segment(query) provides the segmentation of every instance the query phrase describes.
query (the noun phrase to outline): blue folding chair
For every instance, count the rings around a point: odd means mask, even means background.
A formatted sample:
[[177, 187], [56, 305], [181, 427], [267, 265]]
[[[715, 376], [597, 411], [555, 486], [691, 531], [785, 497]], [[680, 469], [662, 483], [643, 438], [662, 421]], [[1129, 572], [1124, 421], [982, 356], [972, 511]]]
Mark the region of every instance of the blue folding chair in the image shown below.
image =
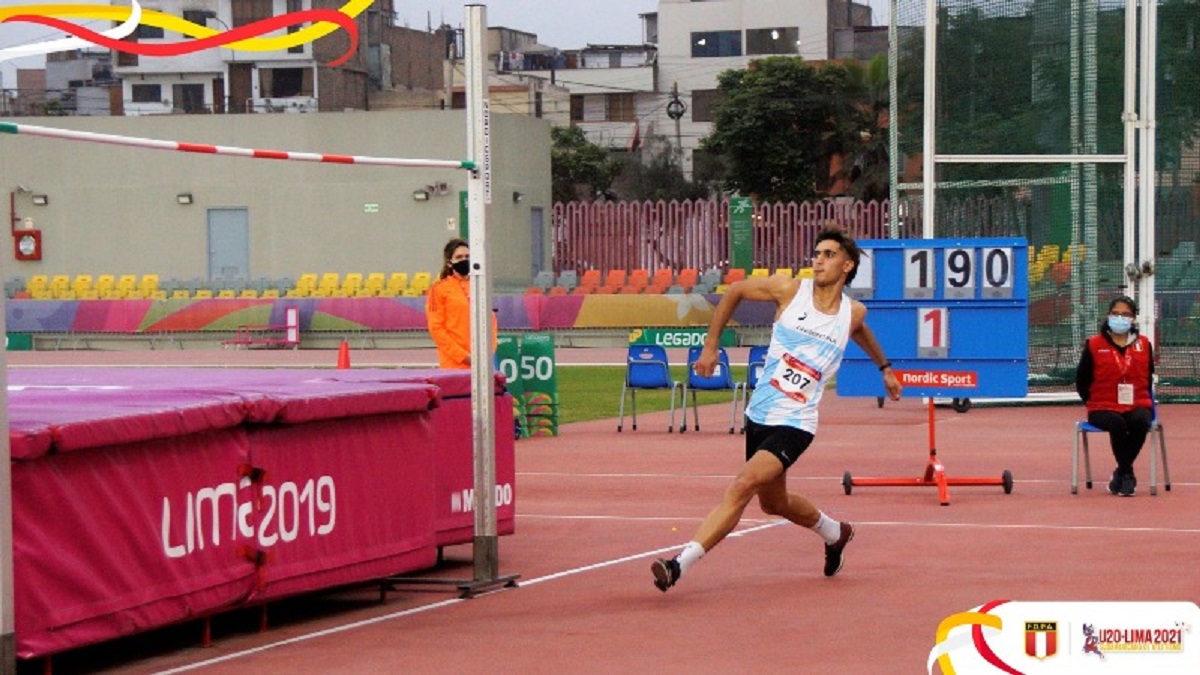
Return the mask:
[[[697, 390], [711, 391], [731, 391], [735, 407], [742, 383], [735, 383], [733, 379], [728, 356], [724, 348], [719, 348], [718, 363], [712, 376], [702, 377], [695, 372], [694, 365], [702, 351], [702, 347], [690, 347], [687, 366], [687, 377], [683, 388], [684, 406], [681, 433], [685, 432], [687, 428], [687, 395], [690, 389], [692, 395], [691, 400], [694, 419], [694, 430], [699, 431], [698, 407], [696, 394]], [[736, 430], [736, 406], [729, 431], [732, 435]]]
[[[740, 399], [743, 416], [743, 421], [740, 428], [740, 433], [745, 433], [744, 415], [750, 391], [754, 390], [764, 371], [768, 345], [756, 345], [751, 347], [748, 356], [748, 364], [746, 378], [741, 385], [741, 395]], [[734, 399], [734, 416], [736, 421], [737, 415], [738, 398]]]
[[[1150, 495], [1157, 495], [1157, 459], [1161, 455], [1165, 490], [1170, 492], [1171, 486], [1163, 426], [1157, 414], [1157, 402], [1152, 390], [1152, 419], [1148, 434], [1149, 444], [1150, 485], [1149, 490]], [[1076, 422], [1072, 460], [1071, 494], [1077, 494], [1080, 449], [1082, 449], [1085, 471], [1085, 484], [1087, 489], [1092, 489], [1093, 484], [1088, 443], [1088, 433], [1109, 433], [1083, 420]]]
[[621, 432], [623, 427], [626, 392], [630, 394], [632, 405], [632, 430], [637, 430], [636, 406], [636, 391], [640, 389], [670, 389], [670, 408], [671, 420], [668, 432], [674, 432], [676, 390], [680, 390], [680, 401], [682, 406], [685, 400], [682, 390], [682, 383], [671, 378], [666, 350], [659, 345], [630, 345], [627, 356], [627, 373], [623, 384], [619, 409], [619, 423], [616, 431]]

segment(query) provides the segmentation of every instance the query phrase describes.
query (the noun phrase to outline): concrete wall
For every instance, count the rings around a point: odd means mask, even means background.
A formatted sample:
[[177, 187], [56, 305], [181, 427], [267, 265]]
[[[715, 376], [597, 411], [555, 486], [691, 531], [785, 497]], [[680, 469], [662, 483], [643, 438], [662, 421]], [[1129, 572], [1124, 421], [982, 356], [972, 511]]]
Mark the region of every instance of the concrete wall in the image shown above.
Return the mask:
[[[14, 196], [16, 221], [33, 218], [33, 227], [42, 231], [44, 255], [41, 261], [16, 261], [9, 242], [0, 258], [0, 279], [38, 274], [158, 274], [164, 278], [208, 278], [208, 209], [246, 208], [249, 216], [249, 278], [293, 276], [306, 272], [438, 271], [443, 243], [458, 232], [458, 190], [466, 190], [467, 174], [464, 170], [354, 166], [249, 159], [153, 150], [0, 133], [0, 188]], [[338, 154], [459, 160], [466, 159], [465, 116], [462, 111], [383, 111], [379, 112], [122, 118], [17, 118], [14, 122], [141, 137], [253, 148]], [[487, 219], [494, 284], [500, 287], [528, 286], [531, 268], [530, 209], [540, 207], [549, 215], [551, 202], [548, 122], [514, 115], [492, 115], [493, 202]], [[449, 190], [426, 201], [414, 201], [412, 192], [443, 181]], [[33, 205], [31, 194], [48, 195], [48, 205]], [[176, 194], [192, 193], [193, 204], [179, 205]], [[518, 204], [511, 197], [517, 190], [525, 196]], [[548, 226], [543, 249], [550, 251]]]

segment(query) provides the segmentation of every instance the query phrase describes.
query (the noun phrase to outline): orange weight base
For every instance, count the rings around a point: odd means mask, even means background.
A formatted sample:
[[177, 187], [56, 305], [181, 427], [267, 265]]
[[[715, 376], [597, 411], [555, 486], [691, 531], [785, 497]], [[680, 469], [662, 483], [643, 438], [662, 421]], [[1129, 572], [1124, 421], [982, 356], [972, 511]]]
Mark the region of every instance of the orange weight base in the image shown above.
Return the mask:
[[937, 486], [939, 503], [944, 506], [950, 504], [948, 486], [1002, 486], [1005, 494], [1010, 494], [1013, 486], [1012, 473], [1006, 469], [999, 478], [981, 477], [947, 477], [944, 465], [936, 458], [936, 450], [931, 452], [924, 476], [914, 478], [898, 477], [881, 477], [853, 478], [849, 472], [845, 472], [842, 480], [845, 494], [850, 495], [854, 486], [908, 487], [917, 486]]

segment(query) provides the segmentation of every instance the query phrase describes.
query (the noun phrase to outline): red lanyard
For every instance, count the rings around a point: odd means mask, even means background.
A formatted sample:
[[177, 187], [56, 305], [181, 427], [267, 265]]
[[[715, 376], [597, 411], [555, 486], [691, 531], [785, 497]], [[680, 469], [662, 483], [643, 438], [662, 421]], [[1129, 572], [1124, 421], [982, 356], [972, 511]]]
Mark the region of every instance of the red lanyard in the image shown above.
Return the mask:
[[1124, 380], [1131, 363], [1132, 356], [1129, 351], [1137, 341], [1137, 337], [1135, 340], [1125, 345], [1125, 350], [1124, 357], [1118, 356], [1118, 350], [1113, 350], [1113, 356], [1120, 373], [1122, 380]]

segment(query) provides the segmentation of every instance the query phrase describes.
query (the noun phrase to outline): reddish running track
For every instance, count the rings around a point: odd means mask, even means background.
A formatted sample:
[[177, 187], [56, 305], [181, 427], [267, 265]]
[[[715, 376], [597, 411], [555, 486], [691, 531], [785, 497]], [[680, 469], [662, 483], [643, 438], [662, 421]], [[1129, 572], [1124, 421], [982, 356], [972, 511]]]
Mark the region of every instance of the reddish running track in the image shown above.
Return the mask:
[[[842, 572], [832, 580], [822, 576], [822, 543], [815, 534], [766, 517], [753, 505], [737, 533], [705, 558], [666, 595], [653, 588], [648, 563], [684, 544], [742, 463], [742, 437], [727, 434], [728, 405], [701, 408], [701, 431], [668, 435], [666, 412], [643, 415], [637, 432], [616, 433], [613, 419], [563, 426], [561, 437], [520, 440], [517, 448], [518, 504], [517, 535], [500, 539], [501, 573], [520, 573], [522, 586], [464, 601], [441, 591], [401, 589], [381, 601], [374, 587], [356, 588], [282, 604], [269, 612], [274, 626], [265, 632], [230, 629], [207, 648], [148, 635], [89, 653], [58, 656], [57, 671], [186, 672], [616, 672], [638, 670], [697, 673], [782, 669], [818, 673], [920, 672], [941, 619], [992, 600], [1196, 600], [1200, 571], [1188, 562], [1200, 548], [1200, 456], [1200, 406], [1162, 405], [1174, 489], [1149, 497], [1147, 454], [1138, 459], [1139, 491], [1135, 498], [1112, 497], [1103, 490], [1112, 459], [1103, 437], [1092, 437], [1095, 490], [1069, 493], [1071, 434], [1081, 406], [975, 408], [963, 415], [940, 407], [936, 412], [938, 451], [950, 476], [997, 476], [1008, 468], [1017, 482], [1010, 496], [997, 487], [950, 487], [950, 506], [939, 506], [935, 488], [858, 487], [847, 497], [840, 482], [844, 470], [859, 476], [919, 476], [928, 455], [927, 412], [917, 399], [877, 406], [874, 399], [845, 399], [828, 392], [816, 442], [790, 473], [790, 486], [859, 528]], [[250, 353], [264, 365], [333, 365], [333, 352]], [[470, 577], [470, 548], [456, 547], [435, 575]], [[89, 359], [134, 364], [168, 353], [71, 353], [76, 364]], [[622, 350], [559, 350], [595, 362], [620, 362]], [[364, 352], [351, 358], [357, 366], [402, 362], [394, 352]], [[231, 352], [175, 352], [192, 365], [228, 358]], [[63, 354], [11, 354], [9, 363], [67, 360]]]

